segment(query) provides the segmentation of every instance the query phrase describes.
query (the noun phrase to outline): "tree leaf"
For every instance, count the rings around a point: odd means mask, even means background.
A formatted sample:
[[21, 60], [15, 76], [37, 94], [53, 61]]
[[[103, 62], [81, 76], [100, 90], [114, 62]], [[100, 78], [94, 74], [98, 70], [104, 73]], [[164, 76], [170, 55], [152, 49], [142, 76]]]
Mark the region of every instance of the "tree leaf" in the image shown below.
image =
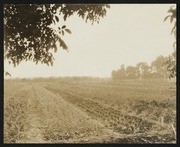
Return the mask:
[[64, 25], [63, 24], [62, 29], [66, 28], [66, 25]]
[[175, 24], [171, 31], [171, 35], [173, 33], [176, 27], [176, 26]]
[[54, 49], [55, 54], [57, 51], [57, 46], [55, 44]]
[[61, 39], [59, 39], [60, 43], [60, 46], [64, 48], [63, 49], [67, 50], [68, 48], [64, 41]]
[[11, 74], [10, 73], [6, 71], [5, 74], [6, 76], [10, 76], [11, 78]]
[[56, 21], [59, 22], [59, 20], [58, 16], [55, 16]]
[[70, 34], [72, 33], [69, 29], [65, 29], [66, 32]]
[[53, 62], [52, 58], [50, 58], [50, 62], [51, 66], [53, 66]]
[[171, 15], [169, 15], [165, 17], [164, 20], [165, 22], [169, 16], [170, 18], [171, 16]]
[[52, 21], [55, 25], [55, 21], [53, 20]]
[[62, 29], [62, 34], [64, 37], [64, 31]]
[[107, 3], [106, 8], [110, 8], [110, 4], [109, 6]]
[[32, 56], [32, 55], [31, 53], [29, 56], [29, 60]]
[[176, 10], [172, 9], [174, 6], [170, 6], [172, 7], [166, 12], [171, 13], [172, 13]]
[[62, 28], [58, 27], [59, 30]]

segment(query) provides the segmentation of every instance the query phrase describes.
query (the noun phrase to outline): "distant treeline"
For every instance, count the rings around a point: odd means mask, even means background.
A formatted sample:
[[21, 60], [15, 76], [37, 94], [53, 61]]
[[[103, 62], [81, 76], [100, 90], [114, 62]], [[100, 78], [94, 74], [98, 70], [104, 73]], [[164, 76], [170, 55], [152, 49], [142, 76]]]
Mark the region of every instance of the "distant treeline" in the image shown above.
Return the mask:
[[168, 70], [167, 70], [168, 68], [166, 63], [168, 59], [168, 57], [163, 57], [165, 56], [160, 55], [149, 65], [145, 62], [140, 62], [135, 65], [137, 66], [129, 66], [125, 67], [123, 63], [118, 70], [113, 70], [111, 74], [112, 78], [115, 79], [123, 80], [126, 79], [146, 79], [144, 80], [153, 79], [168, 79], [170, 74]]
[[92, 77], [88, 76], [68, 76], [70, 77], [66, 76], [68, 77], [42, 77], [26, 78], [17, 78], [5, 79], [5, 81], [11, 81], [26, 82], [24, 81], [31, 82], [75, 82], [82, 81], [80, 82], [85, 81], [94, 81], [98, 82], [96, 81], [108, 80], [109, 78]]

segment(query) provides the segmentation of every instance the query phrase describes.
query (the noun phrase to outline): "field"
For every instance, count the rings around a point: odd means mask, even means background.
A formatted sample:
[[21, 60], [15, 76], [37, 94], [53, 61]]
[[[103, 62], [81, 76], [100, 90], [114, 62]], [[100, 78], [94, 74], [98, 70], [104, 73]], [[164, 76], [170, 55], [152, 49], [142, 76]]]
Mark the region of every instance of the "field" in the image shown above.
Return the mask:
[[61, 79], [49, 80], [5, 80], [4, 85], [4, 142], [7, 143], [120, 143], [124, 144], [129, 143], [176, 143], [176, 85], [174, 82], [166, 81], [114, 81], [110, 79], [83, 79], [59, 78]]

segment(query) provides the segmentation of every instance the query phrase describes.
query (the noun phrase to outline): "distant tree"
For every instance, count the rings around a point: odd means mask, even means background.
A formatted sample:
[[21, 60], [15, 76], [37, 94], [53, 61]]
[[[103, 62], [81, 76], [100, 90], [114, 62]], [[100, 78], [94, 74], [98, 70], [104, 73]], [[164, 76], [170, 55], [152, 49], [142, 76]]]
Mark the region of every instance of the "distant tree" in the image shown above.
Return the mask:
[[126, 71], [126, 75], [127, 79], [134, 79], [138, 78], [138, 72], [137, 74], [138, 71], [136, 67], [132, 66], [127, 66]]
[[111, 73], [112, 78], [114, 79], [118, 79], [118, 75], [116, 70], [113, 70]]
[[119, 79], [125, 79], [126, 77], [126, 70], [124, 64], [122, 64], [120, 68], [117, 72]]
[[[169, 72], [169, 78], [173, 78], [176, 77], [176, 41], [173, 43], [174, 50], [175, 51], [171, 54], [169, 56], [165, 64], [166, 64], [168, 72]], [[173, 6], [166, 12], [170, 13], [171, 13], [171, 14], [165, 17], [164, 21], [165, 21], [169, 18], [170, 18], [170, 22], [173, 23], [173, 27], [171, 31], [171, 34], [174, 35], [175, 39], [176, 39], [176, 8], [173, 9], [174, 6]]]
[[88, 21], [92, 22], [92, 25], [95, 21], [99, 23], [100, 18], [105, 16], [107, 8], [110, 8], [110, 6], [106, 4], [44, 4], [40, 5], [36, 4], [5, 4], [4, 7], [4, 58], [9, 60], [10, 65], [12, 63], [14, 66], [18, 65], [21, 61], [26, 60], [30, 60], [36, 63], [40, 63], [49, 65], [53, 65], [54, 59], [52, 53], [49, 51], [52, 50], [57, 53], [58, 47], [62, 47], [65, 50], [69, 49], [62, 37], [67, 33], [71, 34], [71, 32], [65, 25], [59, 26], [57, 30], [55, 30], [49, 26], [53, 23], [56, 24], [60, 21], [59, 16], [62, 16], [64, 20], [75, 14], [76, 14], [87, 22]]
[[168, 78], [168, 74], [167, 67], [165, 65], [166, 60], [167, 62], [167, 57], [165, 57], [161, 55], [159, 56], [151, 63], [152, 71], [154, 75], [153, 79], [154, 78], [166, 78], [164, 79]]
[[120, 68], [121, 69], [116, 70], [118, 71], [113, 70], [111, 74], [114, 80], [115, 79], [125, 79], [126, 77], [126, 70], [124, 65], [122, 64]]
[[141, 62], [139, 63], [135, 66], [139, 69], [140, 75], [140, 77], [143, 79], [148, 79], [149, 78], [151, 73], [151, 69], [149, 65], [145, 62]]

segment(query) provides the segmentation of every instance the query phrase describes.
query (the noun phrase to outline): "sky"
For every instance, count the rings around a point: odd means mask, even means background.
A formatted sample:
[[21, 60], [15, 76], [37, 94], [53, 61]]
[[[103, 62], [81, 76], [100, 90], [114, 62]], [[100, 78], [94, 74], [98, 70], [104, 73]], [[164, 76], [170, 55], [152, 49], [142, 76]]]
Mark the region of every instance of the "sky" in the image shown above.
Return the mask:
[[59, 48], [57, 53], [54, 54], [55, 61], [53, 67], [40, 64], [36, 65], [33, 61], [22, 62], [15, 68], [5, 60], [4, 63], [4, 69], [11, 73], [12, 78], [27, 78], [38, 77], [81, 76], [106, 77], [110, 77], [112, 70], [117, 70], [122, 63], [126, 66], [132, 65], [133, 66], [140, 62], [147, 62], [149, 65], [158, 55], [168, 56], [173, 50], [172, 44], [175, 41], [173, 36], [170, 33], [173, 26], [169, 21], [165, 22], [163, 20], [168, 14], [167, 12], [172, 4], [112, 4], [110, 9], [107, 10], [106, 17], [102, 18], [99, 24], [95, 23], [96, 24], [87, 23], [76, 15], [72, 16], [65, 23], [61, 18], [60, 24], [54, 27], [65, 25], [72, 31], [72, 34], [67, 34], [62, 38], [68, 46], [69, 52]]

